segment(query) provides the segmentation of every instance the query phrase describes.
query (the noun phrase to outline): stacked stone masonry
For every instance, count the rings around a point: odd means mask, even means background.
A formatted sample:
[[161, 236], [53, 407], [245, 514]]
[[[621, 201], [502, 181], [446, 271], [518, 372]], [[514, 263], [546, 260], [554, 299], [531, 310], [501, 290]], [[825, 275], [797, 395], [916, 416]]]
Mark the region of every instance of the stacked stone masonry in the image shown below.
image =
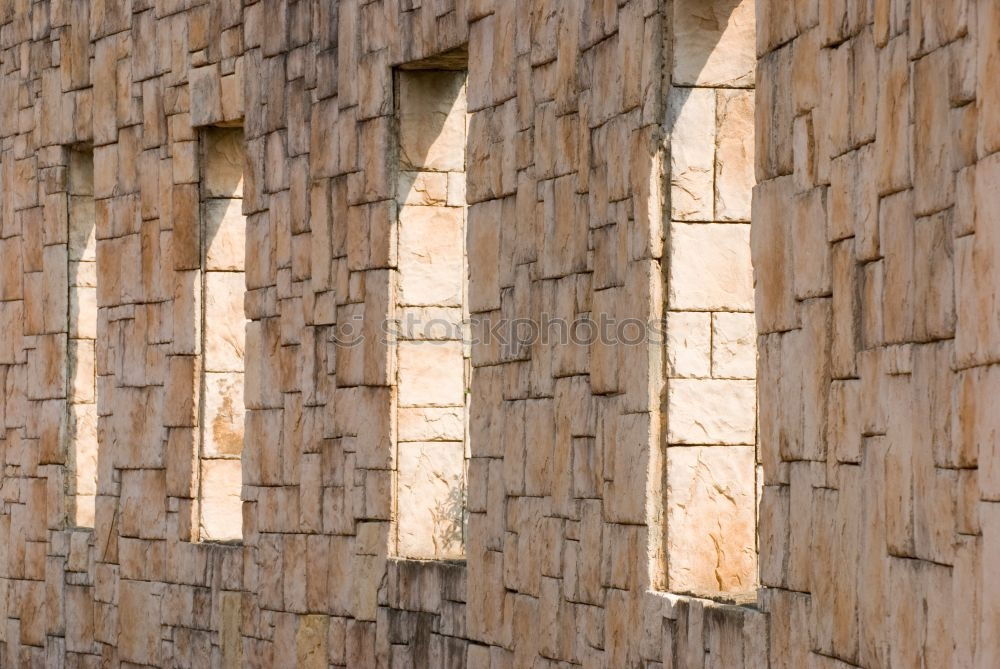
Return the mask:
[[[1000, 3], [979, 0], [1, 0], [0, 21], [0, 667], [546, 667], [637, 667], [655, 669], [994, 667], [1000, 664], [1000, 590], [992, 569], [1000, 555], [1000, 59]], [[445, 132], [410, 153], [404, 119], [428, 87], [408, 86], [425, 71], [447, 72]], [[448, 362], [407, 364], [405, 348], [428, 343], [403, 329], [391, 340], [383, 332], [416, 308], [469, 323], [461, 337], [432, 342]], [[649, 338], [525, 338], [518, 321], [654, 323]], [[449, 501], [449, 530], [403, 502], [404, 495]], [[427, 299], [406, 293], [428, 257], [436, 264]]]

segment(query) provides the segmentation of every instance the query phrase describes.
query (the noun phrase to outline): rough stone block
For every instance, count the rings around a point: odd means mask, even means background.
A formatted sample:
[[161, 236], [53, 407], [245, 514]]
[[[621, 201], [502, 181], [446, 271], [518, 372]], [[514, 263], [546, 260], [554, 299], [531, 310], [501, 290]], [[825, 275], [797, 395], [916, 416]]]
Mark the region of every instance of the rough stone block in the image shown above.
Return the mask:
[[399, 443], [397, 498], [397, 554], [408, 557], [443, 558], [460, 556], [464, 552], [463, 533], [464, 477], [464, 450], [462, 442]]
[[674, 223], [671, 227], [671, 248], [668, 305], [671, 310], [724, 311], [752, 311], [754, 306], [753, 283], [753, 271], [750, 258], [750, 226], [742, 224], [696, 224]]

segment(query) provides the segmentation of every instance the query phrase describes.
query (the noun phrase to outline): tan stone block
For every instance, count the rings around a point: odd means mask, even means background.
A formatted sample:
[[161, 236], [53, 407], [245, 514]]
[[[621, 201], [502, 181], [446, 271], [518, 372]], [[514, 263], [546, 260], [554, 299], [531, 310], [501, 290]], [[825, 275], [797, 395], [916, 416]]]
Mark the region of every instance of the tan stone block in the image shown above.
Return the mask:
[[120, 655], [124, 660], [141, 664], [156, 664], [160, 663], [161, 608], [163, 584], [127, 580], [123, 579], [119, 586], [118, 616], [122, 623], [119, 627], [117, 641]]
[[244, 307], [245, 281], [243, 273], [233, 272], [206, 272], [204, 276], [205, 286], [205, 307], [204, 364], [206, 371], [242, 371], [244, 363], [246, 319], [244, 315]]
[[913, 217], [913, 198], [909, 190], [881, 200], [879, 220], [881, 245], [885, 260], [884, 289], [882, 299], [885, 342], [890, 343], [911, 342], [914, 334], [915, 304], [915, 229]]
[[97, 300], [97, 289], [90, 287], [71, 287], [69, 294], [69, 337], [88, 340], [97, 339], [97, 315], [98, 311]]
[[887, 46], [879, 52], [879, 67], [878, 78], [880, 82], [876, 124], [877, 185], [880, 194], [895, 191], [910, 185], [910, 64], [907, 57], [907, 35], [902, 35], [891, 40]]
[[468, 209], [467, 226], [467, 271], [468, 277], [467, 310], [474, 313], [497, 309], [501, 307], [500, 292], [501, 230], [510, 222], [503, 214], [503, 204], [512, 202], [509, 198], [474, 205]]
[[73, 261], [96, 261], [96, 247], [95, 204], [92, 196], [83, 196], [69, 195], [69, 258]]
[[671, 310], [752, 311], [754, 307], [753, 274], [750, 257], [750, 226], [742, 224], [696, 224], [674, 223], [670, 226], [671, 254], [668, 303]]
[[434, 442], [430, 443], [399, 443], [397, 491], [397, 553], [404, 557], [444, 558], [461, 556], [464, 552], [463, 529], [464, 489], [464, 449], [461, 442]]
[[460, 441], [464, 440], [465, 426], [464, 407], [417, 407], [409, 408], [401, 407], [398, 411], [398, 438], [400, 442], [407, 441]]
[[202, 216], [205, 238], [204, 242], [205, 250], [204, 269], [210, 271], [242, 271], [245, 265], [246, 249], [246, 220], [242, 212], [242, 199], [208, 199], [202, 203]]
[[752, 381], [742, 380], [690, 379], [675, 379], [670, 382], [667, 415], [668, 426], [667, 439], [669, 444], [753, 444], [755, 440], [756, 410], [756, 384]]
[[244, 443], [244, 416], [245, 412], [243, 396], [244, 374], [237, 372], [218, 373], [206, 372], [204, 376], [204, 401], [203, 454], [207, 457], [238, 455], [242, 452]]
[[328, 665], [328, 653], [329, 617], [324, 615], [309, 615], [301, 618], [296, 631], [295, 639], [296, 649], [295, 653], [296, 661], [296, 666], [305, 669], [325, 669]]
[[207, 198], [242, 198], [245, 163], [244, 137], [242, 128], [224, 128], [216, 127], [205, 129], [202, 136], [202, 197]]
[[242, 539], [242, 503], [241, 499], [242, 477], [240, 460], [202, 459], [201, 464], [201, 498], [200, 537], [202, 541], [228, 541]]
[[712, 317], [712, 376], [724, 378], [756, 378], [756, 332], [754, 314], [728, 313], [714, 313]]
[[666, 314], [668, 367], [670, 377], [699, 377], [703, 378], [711, 376], [712, 330], [712, 314], [704, 312], [677, 312], [671, 311]]
[[751, 194], [755, 183], [754, 164], [754, 91], [735, 91], [719, 90], [717, 101], [717, 121], [715, 163], [715, 204], [714, 219], [722, 221], [749, 221], [751, 216]]
[[673, 33], [674, 45], [672, 82], [676, 85], [699, 86], [751, 87], [754, 83], [755, 61], [755, 20], [754, 3], [747, 0], [712, 0], [706, 3], [699, 0], [682, 0], [673, 6]]
[[977, 56], [977, 81], [976, 96], [979, 113], [978, 126], [978, 152], [980, 156], [985, 156], [1000, 149], [1000, 91], [990, 83], [996, 81], [1000, 73], [1000, 7], [989, 0], [978, 0], [976, 6], [976, 18], [978, 51]]
[[400, 71], [399, 76], [399, 92], [400, 108], [399, 112], [400, 162], [407, 167], [438, 171], [463, 171], [465, 167], [466, 119], [465, 73], [460, 71]]
[[400, 210], [399, 221], [399, 303], [403, 305], [423, 305], [458, 306], [462, 304], [464, 280], [464, 218], [462, 209], [445, 207], [405, 207]]
[[714, 219], [714, 181], [716, 134], [716, 126], [711, 120], [716, 118], [716, 93], [713, 89], [695, 88], [672, 88], [668, 97], [668, 127], [670, 144], [671, 216], [674, 220], [693, 221], [709, 221]]
[[707, 594], [750, 591], [756, 586], [755, 513], [755, 493], [754, 449], [750, 447], [676, 447], [666, 449], [666, 524], [671, 528], [667, 546], [668, 586], [673, 591]]
[[913, 151], [914, 211], [919, 215], [937, 212], [951, 205], [954, 197], [954, 172], [952, 131], [949, 116], [950, 103], [946, 92], [949, 73], [949, 55], [947, 50], [938, 50], [916, 61], [913, 66], [913, 108], [914, 112]]
[[205, 126], [222, 121], [221, 90], [218, 65], [214, 64], [201, 67], [192, 67], [189, 71], [189, 90], [191, 121], [194, 126]]
[[70, 339], [69, 344], [69, 382], [67, 399], [71, 403], [96, 403], [96, 364], [94, 342], [89, 340]]
[[796, 196], [790, 204], [794, 209], [794, 218], [791, 228], [794, 247], [794, 280], [796, 297], [801, 299], [829, 295], [830, 291], [830, 249], [827, 243], [827, 231], [824, 223], [827, 219], [825, 189], [816, 188]]
[[398, 371], [399, 405], [403, 407], [412, 406], [464, 406], [465, 389], [464, 372], [465, 366], [461, 342], [417, 342], [403, 341], [398, 344]]
[[1000, 504], [986, 503], [980, 505], [980, 514], [982, 522], [981, 556], [979, 563], [977, 586], [980, 590], [981, 609], [979, 613], [978, 654], [979, 662], [976, 669], [985, 669], [992, 659], [1000, 655], [1000, 639], [992, 632], [1000, 622], [1000, 599], [997, 579], [992, 577], [992, 566], [989, 556], [997, 555], [1000, 550]]

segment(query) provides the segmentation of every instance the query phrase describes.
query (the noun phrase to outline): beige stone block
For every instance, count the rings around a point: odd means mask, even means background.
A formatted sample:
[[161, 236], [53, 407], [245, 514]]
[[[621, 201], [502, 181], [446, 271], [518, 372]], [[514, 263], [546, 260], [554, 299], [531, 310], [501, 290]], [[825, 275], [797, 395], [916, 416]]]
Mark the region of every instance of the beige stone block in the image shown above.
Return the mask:
[[[98, 463], [98, 418], [96, 404], [77, 404], [70, 406], [69, 426], [67, 431], [70, 438], [72, 466], [75, 473], [75, 495], [92, 496], [96, 493]], [[91, 523], [76, 523], [85, 526], [92, 526], [93, 514], [93, 499], [89, 503]], [[81, 508], [78, 501], [77, 508], [79, 517]]]
[[324, 615], [309, 615], [301, 618], [296, 631], [296, 666], [305, 669], [326, 669], [329, 660], [328, 649], [329, 625], [329, 617]]
[[245, 154], [243, 128], [229, 128], [213, 127], [205, 130], [202, 139], [203, 143], [202, 152], [203, 189], [202, 196], [206, 198], [242, 198], [243, 192]]
[[668, 97], [668, 126], [671, 162], [670, 171], [672, 219], [686, 221], [691, 220], [708, 221], [713, 220], [715, 151], [716, 141], [716, 93], [713, 89], [693, 88], [672, 88]]
[[948, 51], [943, 49], [932, 53], [916, 61], [913, 66], [913, 154], [914, 211], [919, 215], [937, 212], [953, 204], [955, 178], [953, 157], [954, 143], [949, 115], [950, 106], [947, 91], [950, 60]]
[[666, 449], [666, 523], [670, 529], [667, 546], [668, 584], [671, 591], [710, 594], [751, 591], [756, 585], [755, 514], [756, 496], [754, 448], [747, 447], [675, 447]]
[[398, 344], [398, 399], [400, 407], [429, 406], [446, 406], [459, 407], [464, 406], [465, 390], [464, 372], [465, 368], [461, 342], [403, 341]]
[[712, 376], [726, 378], [756, 378], [756, 330], [754, 314], [732, 313], [714, 313], [712, 317]]
[[202, 203], [202, 213], [205, 237], [204, 242], [205, 248], [204, 269], [210, 271], [243, 271], [245, 265], [246, 249], [246, 220], [242, 212], [242, 199], [209, 199]]
[[244, 419], [245, 411], [243, 394], [244, 384], [244, 374], [237, 372], [228, 372], [224, 373], [206, 372], [204, 379], [204, 399], [203, 454], [207, 457], [238, 455], [242, 452], [244, 441]]
[[399, 76], [399, 121], [400, 161], [403, 166], [436, 171], [461, 171], [465, 170], [466, 108], [465, 73], [460, 71], [400, 71]]
[[681, 0], [673, 6], [673, 33], [674, 43], [673, 66], [673, 82], [678, 85], [702, 86], [753, 87], [756, 60], [755, 21], [755, 3], [750, 0]]
[[448, 193], [450, 173], [422, 171], [400, 171], [398, 179], [397, 202], [401, 205], [416, 205], [423, 206], [448, 204]]
[[242, 539], [242, 507], [241, 496], [242, 480], [241, 461], [237, 459], [202, 459], [201, 464], [201, 500], [200, 537], [202, 541], [230, 541]]
[[95, 346], [94, 341], [88, 340], [70, 339], [68, 352], [70, 369], [69, 373], [68, 402], [73, 403], [96, 403], [96, 369]]
[[233, 272], [205, 272], [205, 321], [204, 344], [204, 363], [206, 371], [242, 371], [244, 364], [246, 318], [244, 312], [245, 279], [243, 273]]
[[750, 257], [750, 226], [743, 224], [696, 224], [672, 223], [670, 236], [671, 252], [668, 304], [671, 310], [726, 311], [752, 311], [754, 306], [753, 273]]
[[754, 170], [755, 159], [754, 150], [754, 91], [719, 90], [717, 100], [717, 122], [715, 162], [715, 219], [722, 221], [750, 221], [752, 190], [756, 180]]
[[88, 287], [71, 287], [69, 294], [69, 335], [73, 338], [96, 340], [97, 334], [97, 319], [98, 309], [96, 288]]
[[667, 442], [671, 444], [754, 444], [756, 431], [756, 385], [753, 381], [708, 379], [674, 379], [670, 383], [667, 405]]
[[405, 307], [398, 310], [398, 336], [402, 339], [425, 340], [439, 340], [462, 339], [464, 327], [462, 309], [458, 307]]
[[464, 497], [464, 448], [462, 442], [434, 442], [430, 443], [399, 443], [397, 491], [397, 552], [399, 556], [415, 558], [459, 558], [464, 552], [463, 525]]
[[140, 664], [155, 665], [160, 663], [160, 654], [162, 585], [150, 582], [135, 581], [123, 579], [119, 586], [118, 614], [120, 621], [117, 640], [120, 657], [124, 660]]
[[464, 441], [465, 427], [464, 407], [400, 407], [398, 411], [398, 438], [399, 442], [408, 441]]
[[670, 377], [707, 377], [711, 375], [712, 329], [712, 314], [705, 312], [672, 312], [666, 314], [667, 340], [667, 353]]
[[450, 206], [467, 206], [466, 183], [466, 172], [449, 172], [447, 186], [447, 204]]
[[991, 82], [996, 82], [1000, 76], [1000, 6], [989, 0], [978, 0], [976, 17], [978, 50], [977, 55], [977, 85], [976, 94], [979, 112], [977, 143], [979, 156], [985, 156], [1000, 149], [1000, 90]]
[[464, 217], [462, 209], [445, 207], [403, 207], [399, 215], [399, 303], [403, 305], [422, 305], [461, 306], [465, 280], [464, 257]]
[[96, 261], [70, 261], [68, 277], [71, 286], [96, 287], [97, 281], [97, 265]]
[[165, 471], [157, 469], [125, 469], [121, 475], [121, 489], [119, 531], [122, 536], [144, 539], [161, 539], [165, 537], [166, 527], [166, 500]]
[[92, 196], [85, 196], [69, 195], [69, 257], [71, 261], [96, 261], [96, 221], [94, 200]]

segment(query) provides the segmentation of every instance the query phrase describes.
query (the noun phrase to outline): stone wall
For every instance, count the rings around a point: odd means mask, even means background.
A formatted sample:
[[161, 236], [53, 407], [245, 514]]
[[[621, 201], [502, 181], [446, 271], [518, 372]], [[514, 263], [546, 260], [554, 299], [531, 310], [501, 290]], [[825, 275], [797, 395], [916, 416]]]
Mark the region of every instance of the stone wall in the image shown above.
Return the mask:
[[[1000, 207], [1000, 11], [992, 0], [756, 0], [339, 0], [7, 0], [0, 10], [0, 667], [596, 667], [693, 668], [993, 667], [1000, 600], [989, 569], [1000, 551], [1000, 491], [993, 394], [1000, 390], [995, 213]], [[411, 306], [456, 309], [450, 299], [415, 305], [406, 298], [403, 270], [420, 257], [407, 233], [406, 171], [425, 181], [417, 208], [466, 209], [467, 308], [473, 342], [467, 349], [467, 436], [449, 428], [427, 440], [403, 436], [405, 409], [458, 409], [460, 401], [405, 400], [403, 353], [381, 333]], [[415, 560], [399, 539], [407, 442], [432, 447], [463, 442], [464, 560]], [[464, 200], [456, 163], [440, 170], [403, 152], [401, 73], [414, 64], [467, 72]], [[667, 322], [656, 338], [529, 338], [511, 325], [519, 318], [545, 323]], [[207, 374], [242, 386], [245, 429], [222, 411], [226, 446], [212, 448]], [[235, 172], [210, 137], [242, 125], [243, 190], [212, 191], [211, 175]], [[235, 463], [240, 463], [242, 531], [216, 534], [202, 507], [213, 493], [232, 504]], [[205, 365], [211, 327], [236, 345], [245, 318], [243, 364]], [[93, 341], [96, 422], [86, 451], [76, 417], [87, 410], [85, 349]], [[220, 309], [207, 301], [213, 274], [244, 275], [242, 312], [232, 290]], [[93, 529], [84, 510], [96, 443]], [[93, 154], [92, 188], [79, 181], [81, 156]], [[94, 253], [84, 240], [90, 191], [93, 199]], [[233, 237], [207, 233], [216, 208]], [[209, 253], [209, 240], [227, 240], [228, 261]], [[214, 462], [230, 485], [205, 485]], [[752, 247], [755, 302], [750, 303], [748, 246]], [[429, 183], [443, 170], [445, 192]]]

